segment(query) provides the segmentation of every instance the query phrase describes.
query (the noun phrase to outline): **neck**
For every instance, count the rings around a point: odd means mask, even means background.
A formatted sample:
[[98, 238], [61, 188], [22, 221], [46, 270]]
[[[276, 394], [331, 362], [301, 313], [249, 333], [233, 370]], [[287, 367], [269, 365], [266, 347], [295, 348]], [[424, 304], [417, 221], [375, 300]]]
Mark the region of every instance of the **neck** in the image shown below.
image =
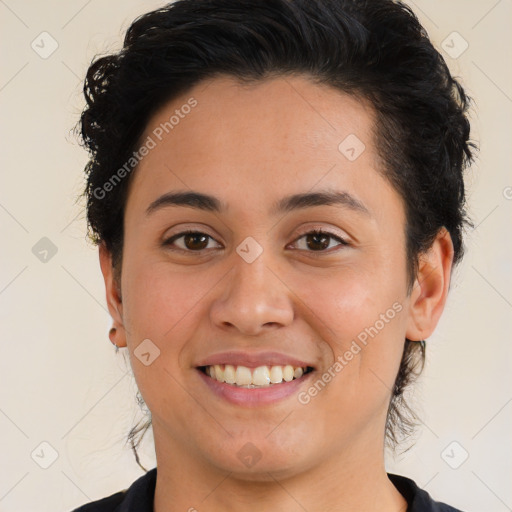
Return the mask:
[[154, 512], [194, 511], [201, 512], [254, 512], [264, 510], [279, 510], [285, 512], [357, 512], [363, 510], [370, 512], [406, 512], [407, 503], [389, 479], [384, 467], [383, 451], [367, 450], [357, 453], [353, 449], [343, 456], [337, 455], [315, 467], [297, 473], [284, 475], [277, 472], [263, 472], [249, 476], [221, 470], [205, 460], [200, 460], [177, 443], [169, 446], [162, 442], [155, 431], [155, 444], [157, 456], [157, 479], [155, 493]]

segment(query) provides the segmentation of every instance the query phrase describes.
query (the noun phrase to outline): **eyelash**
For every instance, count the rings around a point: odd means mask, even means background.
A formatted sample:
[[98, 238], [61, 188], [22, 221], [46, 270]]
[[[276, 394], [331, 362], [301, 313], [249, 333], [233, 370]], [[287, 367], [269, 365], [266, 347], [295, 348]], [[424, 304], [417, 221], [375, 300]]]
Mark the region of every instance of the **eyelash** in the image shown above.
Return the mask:
[[[299, 236], [294, 242], [295, 243], [299, 240], [309, 235], [324, 235], [339, 242], [339, 246], [349, 246], [350, 244], [344, 239], [328, 231], [317, 229], [313, 229]], [[163, 245], [170, 248], [175, 241], [189, 234], [204, 235], [208, 237], [209, 239], [214, 240], [214, 238], [204, 232], [193, 230], [186, 230], [172, 236], [163, 242]], [[171, 250], [193, 254], [200, 254], [206, 250], [205, 249], [194, 251], [189, 249], [175, 248], [175, 247]], [[332, 247], [324, 250], [314, 251], [310, 250], [305, 252], [316, 253], [320, 253], [320, 254], [328, 252]]]

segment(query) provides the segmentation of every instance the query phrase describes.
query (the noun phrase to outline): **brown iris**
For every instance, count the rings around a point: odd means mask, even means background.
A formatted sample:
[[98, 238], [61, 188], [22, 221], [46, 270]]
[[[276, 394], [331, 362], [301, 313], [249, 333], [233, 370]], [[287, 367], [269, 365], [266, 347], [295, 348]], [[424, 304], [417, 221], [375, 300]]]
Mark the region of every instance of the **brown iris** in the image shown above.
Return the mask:
[[307, 247], [312, 250], [321, 250], [327, 248], [329, 245], [329, 241], [332, 237], [329, 235], [321, 233], [312, 233], [305, 235], [307, 236], [306, 241]]

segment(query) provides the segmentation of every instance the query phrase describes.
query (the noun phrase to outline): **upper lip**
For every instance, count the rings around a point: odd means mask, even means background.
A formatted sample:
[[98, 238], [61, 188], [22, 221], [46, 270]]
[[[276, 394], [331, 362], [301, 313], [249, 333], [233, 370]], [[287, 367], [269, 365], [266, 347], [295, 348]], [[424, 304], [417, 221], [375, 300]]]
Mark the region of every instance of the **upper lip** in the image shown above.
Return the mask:
[[228, 351], [211, 355], [200, 361], [196, 366], [198, 367], [228, 364], [235, 366], [245, 366], [251, 368], [255, 368], [260, 366], [287, 365], [291, 365], [295, 367], [313, 367], [312, 364], [287, 354], [273, 351], [248, 352]]

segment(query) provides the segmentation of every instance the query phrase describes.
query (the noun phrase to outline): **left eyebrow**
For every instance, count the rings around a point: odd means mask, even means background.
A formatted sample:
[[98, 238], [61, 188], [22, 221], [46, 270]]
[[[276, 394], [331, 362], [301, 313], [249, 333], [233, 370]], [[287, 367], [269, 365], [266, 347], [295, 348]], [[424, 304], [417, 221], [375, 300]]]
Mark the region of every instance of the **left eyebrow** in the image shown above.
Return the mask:
[[286, 213], [295, 210], [319, 206], [332, 206], [332, 205], [344, 207], [354, 211], [371, 217], [370, 212], [362, 202], [347, 192], [341, 191], [332, 191], [326, 190], [313, 193], [301, 193], [286, 197], [278, 201], [270, 212], [275, 215], [282, 213]]
[[[334, 205], [344, 207], [356, 212], [372, 217], [369, 211], [362, 202], [347, 192], [333, 191], [326, 190], [312, 193], [302, 193], [296, 194], [282, 198], [274, 204], [270, 211], [271, 215], [276, 215], [292, 211], [297, 210], [320, 206], [329, 206]], [[146, 216], [162, 208], [172, 206], [182, 206], [207, 211], [219, 213], [227, 210], [227, 205], [217, 198], [213, 196], [194, 191], [178, 191], [164, 194], [151, 203], [146, 210]]]

